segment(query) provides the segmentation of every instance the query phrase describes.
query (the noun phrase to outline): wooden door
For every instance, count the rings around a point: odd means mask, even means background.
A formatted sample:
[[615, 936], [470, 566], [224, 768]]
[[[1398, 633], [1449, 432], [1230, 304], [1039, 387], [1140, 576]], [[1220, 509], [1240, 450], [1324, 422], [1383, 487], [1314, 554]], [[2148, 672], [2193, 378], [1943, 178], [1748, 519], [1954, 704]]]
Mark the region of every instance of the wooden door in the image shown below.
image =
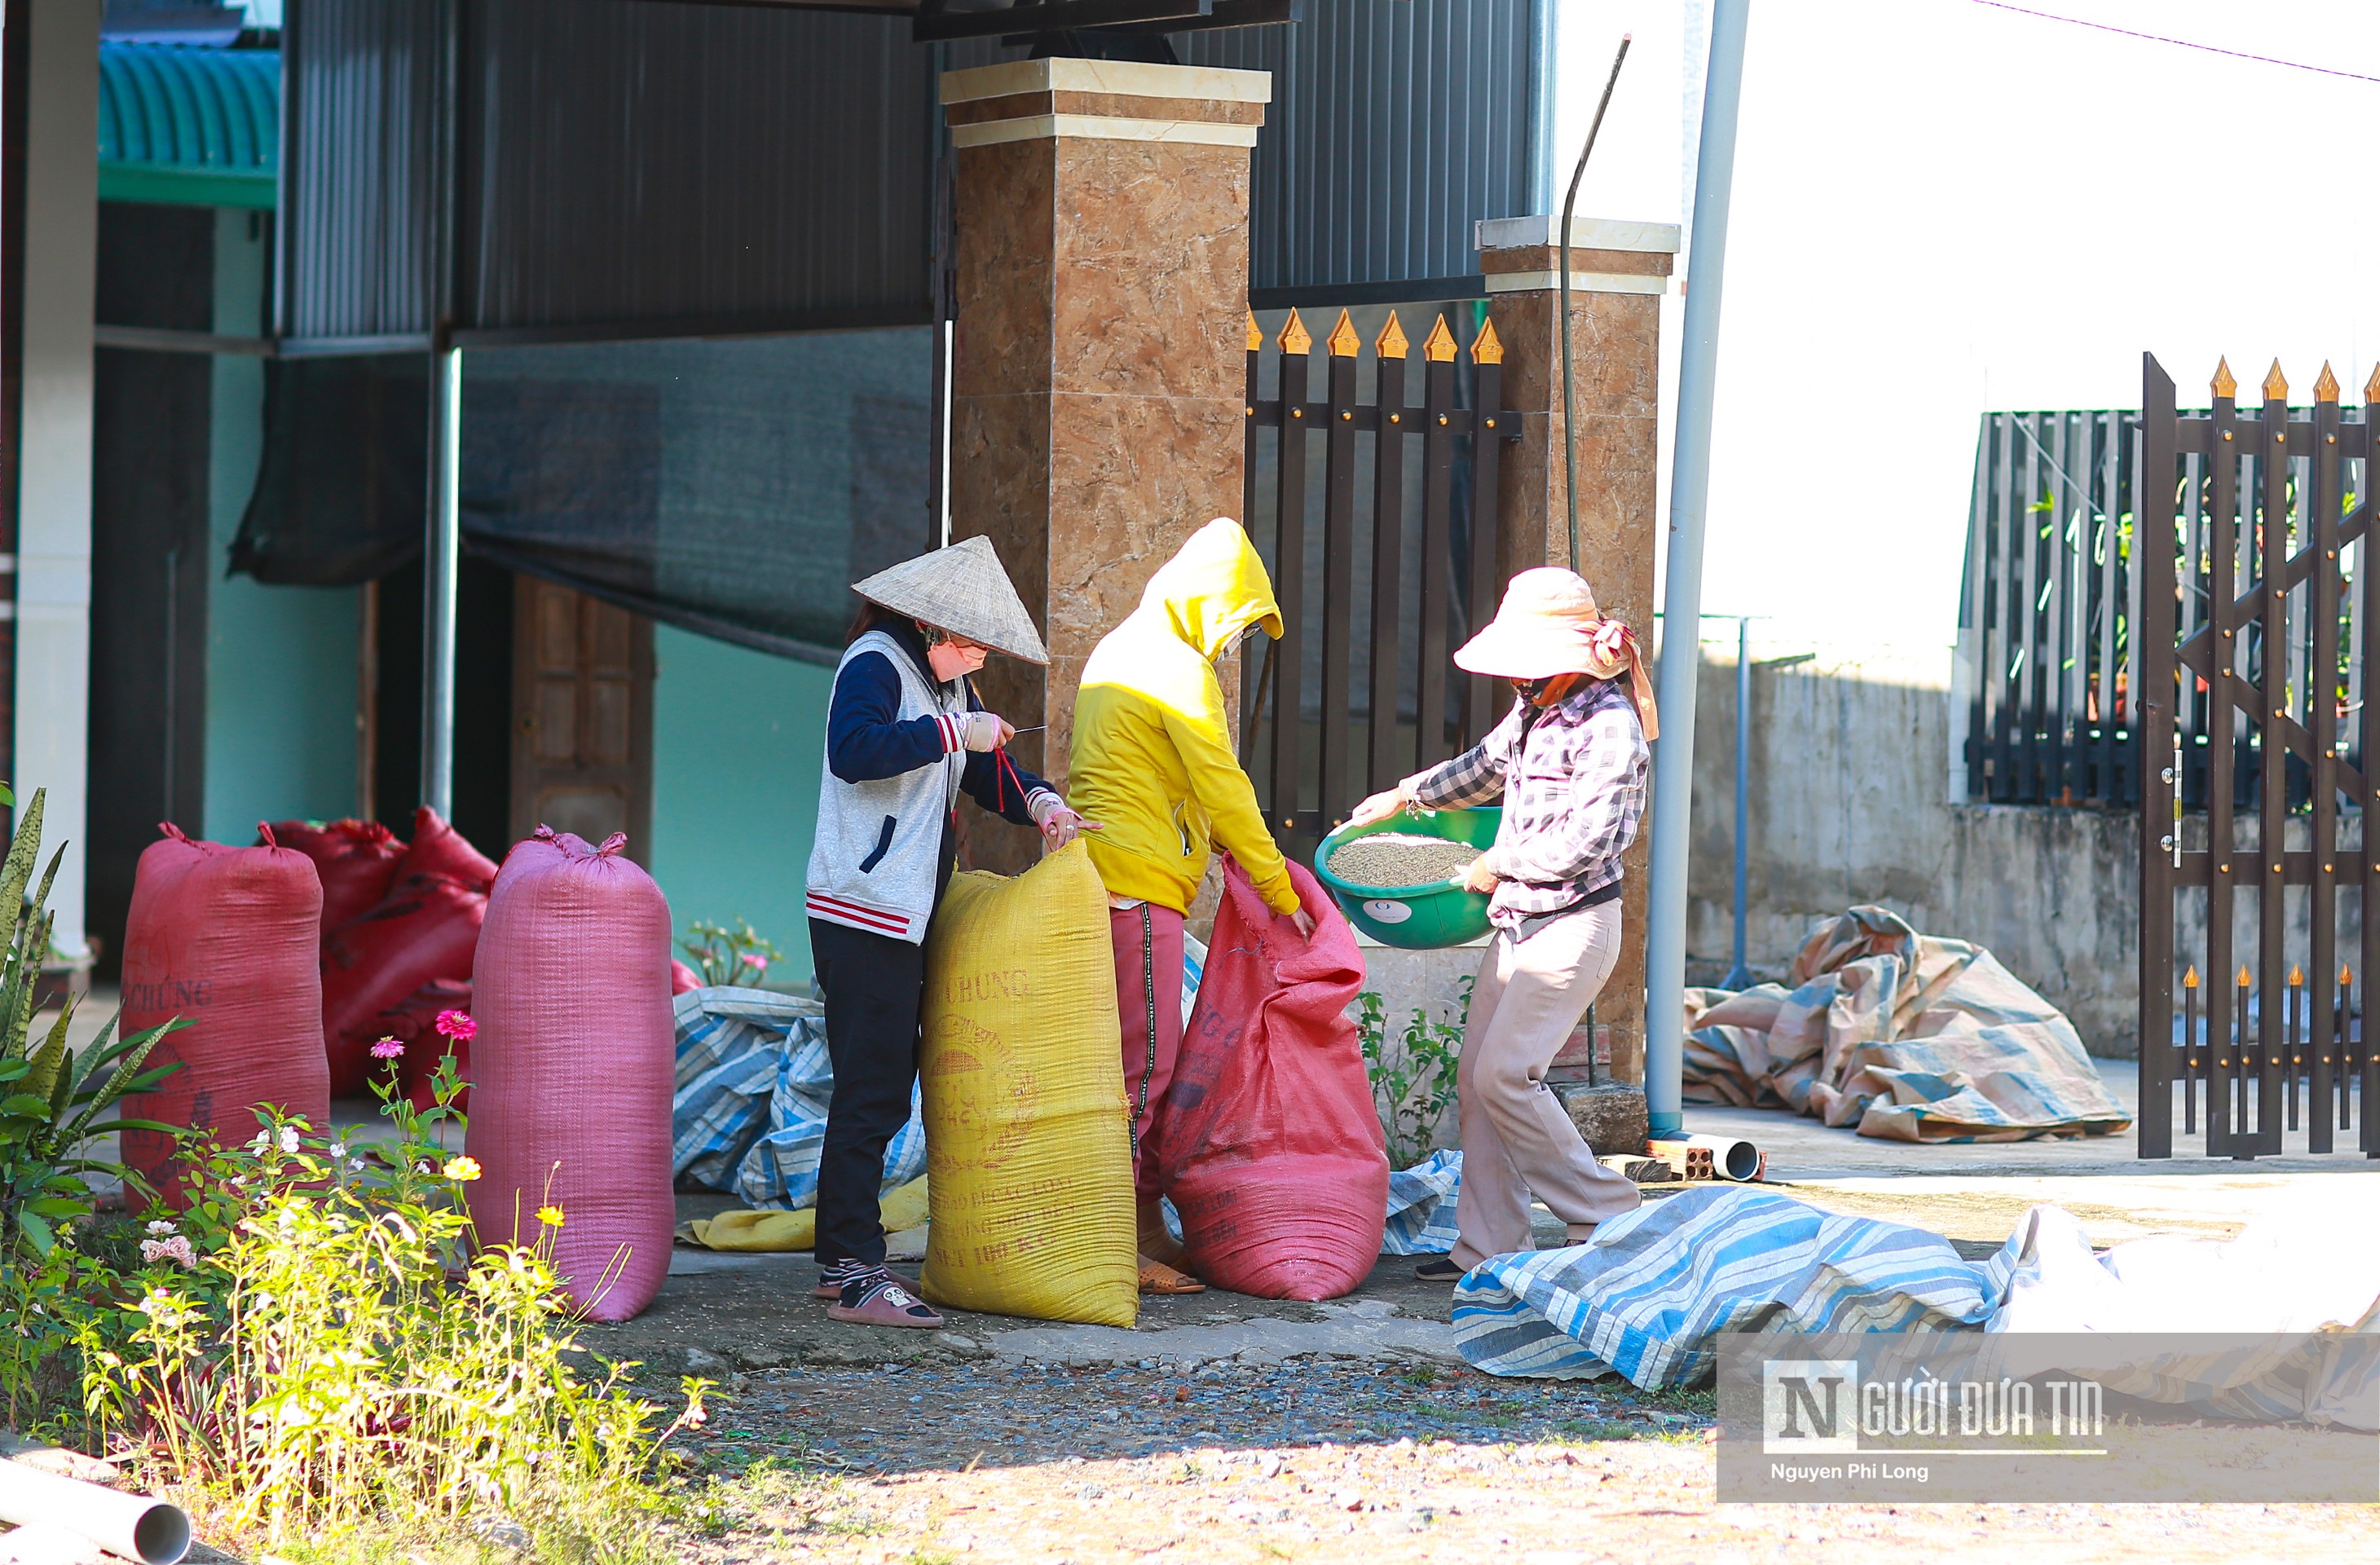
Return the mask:
[[511, 827], [516, 841], [543, 824], [598, 843], [613, 831], [627, 833], [629, 857], [649, 864], [651, 802], [653, 633], [651, 621], [586, 595], [526, 575], [516, 577]]

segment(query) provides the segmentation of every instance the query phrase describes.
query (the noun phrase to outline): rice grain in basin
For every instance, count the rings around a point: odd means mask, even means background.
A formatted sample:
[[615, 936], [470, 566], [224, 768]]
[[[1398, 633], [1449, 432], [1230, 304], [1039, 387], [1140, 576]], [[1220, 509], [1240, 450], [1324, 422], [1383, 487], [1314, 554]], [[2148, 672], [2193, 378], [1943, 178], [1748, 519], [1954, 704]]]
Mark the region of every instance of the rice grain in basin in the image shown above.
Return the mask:
[[1437, 837], [1401, 833], [1380, 833], [1351, 840], [1339, 846], [1328, 862], [1331, 873], [1352, 885], [1369, 888], [1396, 889], [1442, 883], [1479, 856], [1479, 847]]

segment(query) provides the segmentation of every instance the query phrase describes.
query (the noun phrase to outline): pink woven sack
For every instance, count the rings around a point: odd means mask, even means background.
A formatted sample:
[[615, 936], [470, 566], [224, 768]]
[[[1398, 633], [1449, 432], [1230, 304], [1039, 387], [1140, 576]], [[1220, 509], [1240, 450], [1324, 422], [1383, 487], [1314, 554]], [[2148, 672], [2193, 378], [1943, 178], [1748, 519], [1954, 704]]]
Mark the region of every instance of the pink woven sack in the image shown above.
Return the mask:
[[[261, 845], [242, 848], [192, 839], [167, 823], [139, 860], [123, 956], [121, 1031], [133, 1034], [180, 1016], [191, 1024], [161, 1038], [146, 1063], [180, 1065], [152, 1092], [126, 1099], [126, 1116], [211, 1129], [225, 1145], [245, 1144], [258, 1133], [254, 1108], [270, 1103], [321, 1131], [329, 1129], [329, 1075], [321, 1043], [321, 988], [318, 955], [322, 890], [314, 864], [306, 854], [275, 845], [271, 827], [260, 825]], [[149, 1179], [165, 1204], [178, 1210], [185, 1197], [172, 1139], [156, 1132], [128, 1131], [123, 1136], [125, 1160]]]
[[471, 1213], [481, 1244], [533, 1243], [540, 1234], [539, 1208], [555, 1206], [565, 1219], [552, 1237], [555, 1268], [589, 1318], [611, 1323], [633, 1317], [655, 1298], [668, 1269], [674, 1220], [671, 1142], [674, 1068], [669, 909], [647, 872], [621, 854], [626, 838], [616, 833], [599, 847], [541, 826], [535, 837], [515, 845], [495, 880], [473, 965], [472, 1102], [466, 1148], [483, 1171], [468, 1188]]
[[1377, 1264], [1383, 1239], [1390, 1168], [1354, 1025], [1344, 1013], [1365, 982], [1364, 964], [1351, 928], [1318, 882], [1299, 864], [1287, 866], [1300, 902], [1318, 926], [1310, 941], [1301, 938], [1290, 917], [1272, 913], [1236, 862], [1225, 855], [1223, 900], [1157, 1134], [1160, 1178], [1182, 1219], [1185, 1245], [1196, 1275], [1220, 1287], [1258, 1297], [1312, 1301], [1339, 1297], [1360, 1285]]

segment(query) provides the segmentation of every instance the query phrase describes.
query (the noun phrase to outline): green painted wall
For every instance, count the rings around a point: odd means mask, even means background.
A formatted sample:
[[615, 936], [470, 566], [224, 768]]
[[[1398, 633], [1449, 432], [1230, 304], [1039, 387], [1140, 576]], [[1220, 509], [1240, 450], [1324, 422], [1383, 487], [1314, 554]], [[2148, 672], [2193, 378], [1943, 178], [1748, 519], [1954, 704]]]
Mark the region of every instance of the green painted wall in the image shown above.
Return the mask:
[[[219, 574], [252, 489], [262, 436], [263, 367], [261, 359], [218, 355], [213, 358], [210, 512], [213, 560], [210, 596], [204, 831], [213, 841], [250, 843], [258, 820], [352, 815], [357, 802], [356, 752], [358, 589], [273, 586]], [[257, 213], [222, 209], [217, 213], [214, 330], [226, 334], [253, 335], [261, 330], [267, 258]]]
[[652, 871], [669, 901], [674, 924], [680, 933], [693, 918], [721, 923], [743, 916], [786, 954], [782, 979], [806, 984], [811, 970], [804, 902], [806, 872], [815, 826], [832, 669], [778, 658], [663, 625], [656, 627]]

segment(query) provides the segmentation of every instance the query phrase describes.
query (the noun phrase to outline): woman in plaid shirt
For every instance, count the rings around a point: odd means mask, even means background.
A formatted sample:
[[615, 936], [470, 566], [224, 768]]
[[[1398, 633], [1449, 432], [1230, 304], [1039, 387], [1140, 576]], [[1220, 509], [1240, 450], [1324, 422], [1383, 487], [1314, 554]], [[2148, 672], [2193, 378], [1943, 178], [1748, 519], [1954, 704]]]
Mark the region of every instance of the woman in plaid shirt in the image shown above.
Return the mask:
[[1451, 1256], [1422, 1265], [1421, 1278], [1451, 1280], [1491, 1256], [1530, 1249], [1529, 1200], [1533, 1192], [1581, 1243], [1599, 1222], [1635, 1207], [1641, 1199], [1633, 1183], [1601, 1166], [1542, 1077], [1612, 973], [1621, 940], [1621, 855], [1636, 836], [1645, 806], [1650, 739], [1658, 733], [1650, 685], [1632, 631], [1601, 616], [1589, 586], [1572, 571], [1546, 567], [1522, 573], [1511, 582], [1495, 620], [1453, 655], [1460, 668], [1512, 680], [1519, 694], [1512, 710], [1477, 746], [1362, 803], [1355, 822], [1381, 820], [1402, 809], [1473, 807], [1505, 798], [1496, 843], [1455, 880], [1490, 896], [1491, 942], [1474, 988], [1458, 1079], [1458, 1119], [1465, 1155], [1456, 1244]]

